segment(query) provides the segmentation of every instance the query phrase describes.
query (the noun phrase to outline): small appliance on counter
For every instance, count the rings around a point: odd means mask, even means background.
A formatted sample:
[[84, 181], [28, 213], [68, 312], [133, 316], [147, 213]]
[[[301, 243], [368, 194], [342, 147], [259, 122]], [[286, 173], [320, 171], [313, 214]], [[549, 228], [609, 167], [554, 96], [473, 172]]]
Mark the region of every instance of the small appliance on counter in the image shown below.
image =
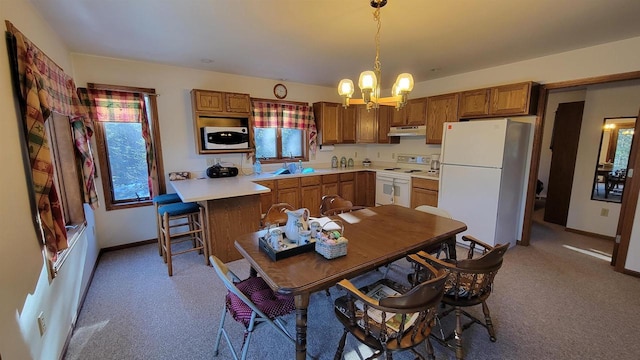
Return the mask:
[[365, 158], [362, 163], [363, 165], [363, 167], [370, 167], [371, 165], [371, 161], [367, 158]]
[[431, 157], [430, 166], [431, 170], [438, 171], [440, 167], [440, 154], [432, 154]]
[[237, 176], [238, 174], [238, 168], [236, 167], [224, 167], [218, 164], [210, 167], [206, 170], [206, 173], [209, 178], [232, 177]]

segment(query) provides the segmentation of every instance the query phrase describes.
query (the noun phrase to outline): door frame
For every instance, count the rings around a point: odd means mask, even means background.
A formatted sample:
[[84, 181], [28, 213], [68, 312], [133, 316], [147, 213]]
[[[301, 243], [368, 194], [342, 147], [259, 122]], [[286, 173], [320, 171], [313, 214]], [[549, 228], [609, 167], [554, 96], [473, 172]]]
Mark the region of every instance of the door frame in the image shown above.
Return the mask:
[[[614, 82], [640, 79], [640, 71], [614, 74], [545, 84], [541, 85], [539, 91], [539, 99], [534, 131], [534, 136], [528, 183], [524, 218], [523, 223], [522, 239], [519, 244], [527, 247], [530, 243], [535, 201], [535, 194], [541, 154], [544, 125], [544, 117], [550, 90], [567, 89]], [[625, 195], [621, 209], [618, 230], [620, 238], [614, 271], [629, 273], [624, 267], [628, 250], [637, 201], [640, 191], [640, 182], [633, 177], [626, 180], [630, 182], [630, 193]], [[637, 163], [640, 172], [640, 156], [635, 155], [640, 151], [637, 146], [632, 146], [631, 155], [634, 159], [634, 168]], [[633, 271], [631, 275], [640, 275]], [[634, 144], [637, 142], [634, 137]]]

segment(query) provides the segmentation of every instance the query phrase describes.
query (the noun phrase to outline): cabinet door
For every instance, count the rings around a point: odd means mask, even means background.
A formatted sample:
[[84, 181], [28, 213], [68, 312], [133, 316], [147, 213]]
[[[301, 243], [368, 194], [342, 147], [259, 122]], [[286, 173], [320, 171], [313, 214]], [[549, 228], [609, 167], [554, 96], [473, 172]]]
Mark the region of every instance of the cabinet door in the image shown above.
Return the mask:
[[339, 143], [340, 124], [338, 123], [340, 104], [336, 103], [328, 103], [322, 102], [320, 103], [314, 103], [313, 106], [319, 134], [320, 144], [335, 144]]
[[268, 193], [260, 193], [261, 207], [261, 214], [265, 214], [271, 206], [277, 201], [276, 192], [275, 181], [271, 180], [267, 180], [263, 181], [256, 181], [256, 183], [262, 185], [272, 190]]
[[326, 183], [328, 184], [323, 183], [322, 186], [322, 196], [327, 195], [334, 195], [339, 193], [338, 184], [337, 182], [335, 183]]
[[339, 186], [339, 190], [338, 194], [343, 198], [352, 202], [352, 203], [355, 202], [355, 181], [353, 180], [349, 180], [347, 181], [340, 181]]
[[312, 186], [305, 186], [301, 187], [300, 195], [301, 197], [301, 207], [309, 209], [311, 216], [320, 216], [321, 189], [321, 185], [314, 185]]
[[406, 106], [401, 109], [393, 111], [390, 118], [390, 126], [399, 126], [406, 125], [406, 111], [407, 107]]
[[458, 104], [459, 96], [458, 92], [453, 94], [449, 94], [431, 97], [427, 98], [427, 120], [426, 143], [429, 144], [442, 144], [443, 126], [444, 122], [458, 122]]
[[490, 115], [509, 115], [528, 114], [529, 110], [529, 105], [531, 85], [530, 81], [525, 83], [513, 84], [495, 87], [491, 89], [491, 96]]
[[460, 95], [459, 114], [459, 118], [466, 118], [476, 116], [485, 116], [489, 114], [489, 104], [490, 88], [482, 89], [462, 92]]
[[291, 205], [295, 208], [300, 208], [300, 197], [299, 195], [300, 191], [300, 187], [295, 188], [283, 189], [278, 189], [277, 194], [277, 202], [279, 203], [283, 202]]
[[351, 144], [356, 143], [356, 127], [357, 119], [356, 121], [357, 106], [350, 106], [346, 108], [339, 106], [339, 115], [338, 122], [341, 126], [340, 131], [338, 135], [340, 143], [347, 144]]
[[224, 108], [223, 93], [219, 92], [208, 91], [198, 90], [194, 90], [196, 110], [200, 111], [223, 112]]
[[243, 113], [248, 113], [251, 111], [250, 106], [250, 98], [248, 94], [225, 93], [226, 105], [226, 112]]
[[416, 99], [412, 99], [407, 101], [406, 108], [406, 112], [405, 116], [407, 125], [426, 125], [426, 120], [427, 98], [420, 98]]
[[376, 115], [377, 113], [375, 109], [367, 110], [365, 105], [358, 105], [356, 108], [356, 116], [357, 130], [356, 135], [357, 143], [377, 143], [377, 120]]
[[367, 206], [375, 206], [375, 173], [370, 171], [362, 171], [357, 173], [356, 178], [356, 191], [354, 205]]
[[438, 191], [431, 190], [419, 188], [414, 187], [412, 191], [411, 200], [411, 207], [414, 208], [420, 205], [428, 205], [432, 206], [437, 207], [438, 201]]

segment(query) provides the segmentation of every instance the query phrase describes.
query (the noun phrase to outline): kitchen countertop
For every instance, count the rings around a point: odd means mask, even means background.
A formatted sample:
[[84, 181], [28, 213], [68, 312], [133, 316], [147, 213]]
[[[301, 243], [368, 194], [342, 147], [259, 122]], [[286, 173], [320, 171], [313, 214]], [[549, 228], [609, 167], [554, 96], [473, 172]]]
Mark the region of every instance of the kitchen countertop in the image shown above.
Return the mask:
[[[227, 198], [267, 193], [271, 191], [271, 189], [253, 182], [263, 180], [275, 180], [279, 179], [334, 174], [363, 171], [382, 171], [389, 166], [376, 166], [366, 167], [362, 166], [354, 166], [356, 167], [338, 168], [317, 168], [313, 173], [274, 175], [273, 171], [265, 172], [259, 175], [248, 175], [225, 178], [203, 178], [174, 181], [169, 182], [184, 202], [194, 202]], [[412, 173], [411, 176], [425, 179], [438, 180], [438, 176], [425, 173]]]

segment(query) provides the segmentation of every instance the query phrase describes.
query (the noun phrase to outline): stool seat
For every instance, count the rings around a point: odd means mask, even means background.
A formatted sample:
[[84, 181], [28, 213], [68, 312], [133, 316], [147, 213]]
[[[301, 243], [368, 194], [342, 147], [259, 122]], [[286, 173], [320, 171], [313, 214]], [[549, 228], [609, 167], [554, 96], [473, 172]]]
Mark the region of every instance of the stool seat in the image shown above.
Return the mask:
[[174, 203], [163, 205], [158, 208], [158, 214], [162, 217], [166, 213], [171, 217], [193, 213], [197, 213], [200, 208], [198, 204], [192, 202], [188, 203], [184, 203], [180, 202], [181, 203]]
[[174, 193], [167, 193], [169, 194], [165, 194], [154, 196], [153, 199], [153, 203], [160, 205], [174, 203], [181, 202], [181, 200], [178, 194]]

